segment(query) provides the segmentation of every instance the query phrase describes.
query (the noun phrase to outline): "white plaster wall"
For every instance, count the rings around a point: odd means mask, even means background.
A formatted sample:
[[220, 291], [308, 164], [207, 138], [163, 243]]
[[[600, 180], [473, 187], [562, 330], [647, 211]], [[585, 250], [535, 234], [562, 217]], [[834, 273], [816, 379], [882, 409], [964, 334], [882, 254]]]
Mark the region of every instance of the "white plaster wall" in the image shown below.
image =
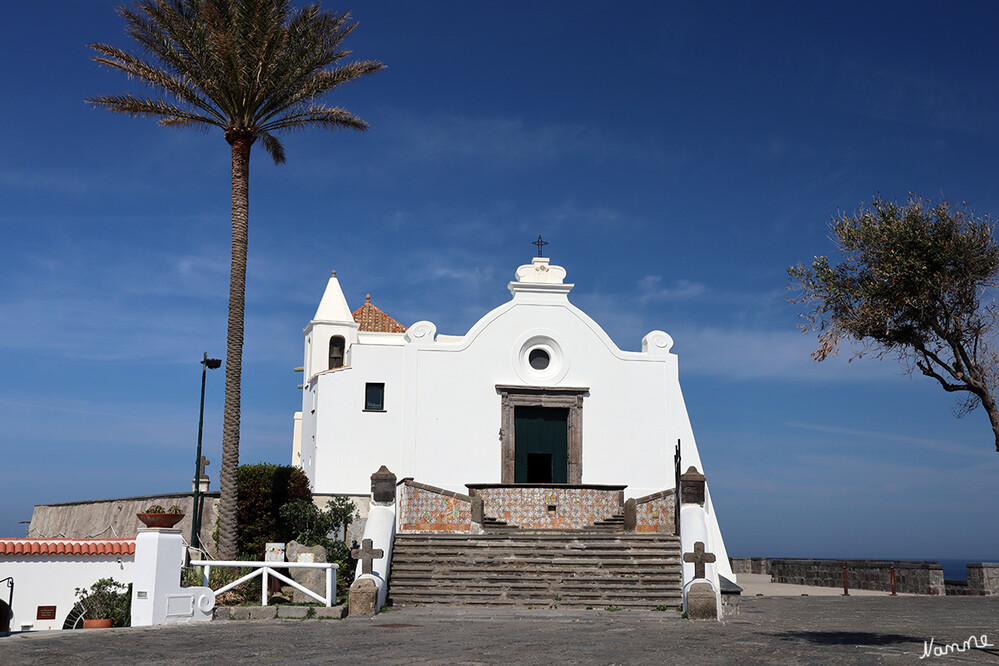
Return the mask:
[[[551, 305], [509, 305], [491, 313], [457, 345], [438, 345], [416, 349], [418, 373], [413, 386], [420, 402], [414, 429], [407, 428], [415, 458], [413, 472], [404, 474], [428, 483], [463, 492], [465, 482], [499, 482], [501, 449], [500, 434], [501, 406], [496, 384], [589, 387], [582, 407], [582, 471], [584, 483], [629, 483], [628, 496], [641, 496], [673, 485], [672, 447], [663, 438], [668, 428], [665, 397], [667, 359], [655, 359], [642, 354], [620, 352], [587, 317], [564, 300]], [[555, 381], [544, 381], [522, 368], [519, 373], [517, 358], [526, 337], [549, 336], [561, 348], [564, 374]]]
[[[9, 576], [14, 577], [13, 617], [11, 623], [11, 631], [62, 629], [63, 625], [76, 603], [75, 589], [89, 587], [101, 578], [112, 578], [116, 581], [127, 585], [133, 581], [134, 555], [77, 556], [55, 555], [1, 555], [0, 560], [0, 580]], [[56, 617], [52, 620], [36, 620], [37, 607], [56, 605]], [[0, 587], [0, 595], [6, 603], [7, 588], [5, 584]]]
[[[351, 351], [353, 365], [343, 370], [319, 374], [315, 387], [318, 407], [314, 416], [315, 442], [313, 468], [310, 475], [315, 493], [365, 494], [370, 492], [370, 475], [383, 464], [398, 474], [400, 445], [403, 427], [404, 380], [403, 363], [404, 346], [354, 345]], [[364, 411], [365, 386], [369, 382], [385, 383], [385, 411]], [[305, 416], [303, 412], [303, 438], [306, 432]], [[303, 440], [303, 457], [306, 448]]]

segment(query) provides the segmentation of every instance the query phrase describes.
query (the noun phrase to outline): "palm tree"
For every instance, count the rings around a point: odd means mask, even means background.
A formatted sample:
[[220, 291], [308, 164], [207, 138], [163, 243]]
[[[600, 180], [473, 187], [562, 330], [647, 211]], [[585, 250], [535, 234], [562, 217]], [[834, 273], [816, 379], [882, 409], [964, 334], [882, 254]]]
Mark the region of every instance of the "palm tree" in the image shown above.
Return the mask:
[[231, 264], [222, 455], [219, 557], [236, 560], [237, 469], [240, 428], [240, 396], [248, 226], [248, 172], [251, 148], [258, 138], [277, 165], [285, 161], [285, 151], [275, 133], [314, 126], [329, 129], [367, 129], [366, 122], [343, 109], [327, 107], [316, 100], [340, 85], [383, 68], [383, 64], [371, 60], [333, 66], [350, 53], [340, 45], [355, 27], [348, 14], [322, 11], [317, 3], [294, 11], [287, 0], [138, 0], [132, 8], [119, 8], [129, 36], [142, 47], [140, 56], [103, 43], [91, 44], [96, 62], [119, 70], [153, 89], [152, 96], [138, 96], [130, 93], [90, 98], [86, 102], [134, 117], [156, 117], [160, 125], [204, 129], [221, 128], [231, 149], [232, 221]]

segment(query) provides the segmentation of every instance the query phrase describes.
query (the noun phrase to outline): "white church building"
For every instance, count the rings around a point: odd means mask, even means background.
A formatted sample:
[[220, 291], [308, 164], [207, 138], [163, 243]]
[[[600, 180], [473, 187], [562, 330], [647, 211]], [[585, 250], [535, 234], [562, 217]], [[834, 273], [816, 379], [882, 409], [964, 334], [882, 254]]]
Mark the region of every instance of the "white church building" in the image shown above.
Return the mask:
[[[317, 495], [368, 495], [372, 472], [384, 466], [409, 483], [400, 497], [398, 530], [459, 532], [468, 528], [468, 508], [462, 502], [477, 495], [485, 500], [485, 515], [498, 523], [533, 528], [569, 528], [610, 518], [632, 499], [632, 531], [677, 534], [679, 470], [705, 475], [681, 391], [672, 337], [655, 329], [641, 339], [641, 351], [621, 351], [597, 322], [570, 302], [565, 269], [540, 256], [518, 268], [508, 288], [512, 298], [482, 316], [464, 335], [439, 334], [434, 323], [422, 320], [405, 327], [368, 302], [352, 312], [334, 271], [315, 314], [306, 327], [301, 412], [296, 414], [292, 462], [305, 470]], [[734, 581], [709, 490], [700, 476], [705, 535], [717, 573]], [[542, 508], [523, 507], [526, 487], [543, 489]], [[611, 508], [597, 506], [610, 497]]]

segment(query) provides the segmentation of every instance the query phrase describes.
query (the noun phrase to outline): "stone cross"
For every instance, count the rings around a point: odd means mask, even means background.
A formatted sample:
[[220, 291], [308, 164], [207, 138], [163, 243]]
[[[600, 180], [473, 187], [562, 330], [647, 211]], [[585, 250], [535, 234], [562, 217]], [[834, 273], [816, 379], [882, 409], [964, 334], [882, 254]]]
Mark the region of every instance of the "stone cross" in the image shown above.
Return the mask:
[[201, 456], [199, 463], [199, 468], [198, 477], [199, 479], [205, 477], [205, 467], [210, 465], [210, 462], [205, 456]]
[[381, 549], [372, 549], [372, 539], [362, 539], [362, 548], [350, 550], [352, 559], [360, 560], [362, 564], [362, 574], [372, 574], [372, 563], [373, 559], [384, 557], [384, 551]]
[[714, 563], [717, 557], [712, 553], [706, 553], [704, 542], [699, 541], [694, 544], [694, 553], [683, 553], [683, 562], [694, 563], [695, 569], [694, 578], [705, 578], [705, 563]]

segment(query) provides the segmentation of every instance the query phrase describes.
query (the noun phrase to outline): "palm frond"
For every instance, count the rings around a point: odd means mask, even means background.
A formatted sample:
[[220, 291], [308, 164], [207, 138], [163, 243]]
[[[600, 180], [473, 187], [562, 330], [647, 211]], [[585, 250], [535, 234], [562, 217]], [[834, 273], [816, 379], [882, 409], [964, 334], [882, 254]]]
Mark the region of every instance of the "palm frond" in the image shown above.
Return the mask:
[[126, 32], [143, 51], [137, 54], [103, 43], [92, 44], [95, 62], [116, 69], [173, 99], [124, 95], [92, 98], [89, 102], [122, 113], [155, 117], [170, 126], [220, 127], [227, 131], [245, 132], [262, 139], [265, 148], [277, 164], [285, 160], [284, 148], [273, 133], [315, 126], [331, 129], [366, 129], [366, 122], [343, 109], [324, 106], [318, 101], [344, 83], [385, 68], [381, 63], [368, 60], [338, 65], [350, 53], [341, 43], [356, 27], [348, 12], [324, 12], [317, 3], [293, 9], [289, 0], [136, 0], [132, 6], [118, 10], [126, 25]]
[[320, 105], [313, 105], [299, 112], [287, 114], [272, 122], [261, 126], [260, 130], [268, 132], [305, 129], [309, 126], [319, 126], [329, 129], [352, 129], [360, 131], [365, 131], [368, 127], [366, 122], [342, 108], [331, 108]]
[[265, 149], [272, 158], [275, 164], [282, 164], [286, 161], [284, 148], [282, 143], [278, 139], [268, 132], [264, 131], [259, 134]]
[[224, 127], [215, 117], [195, 113], [177, 105], [154, 98], [141, 98], [131, 94], [87, 98], [85, 102], [133, 117], [153, 117], [159, 119], [162, 125], [188, 125], [193, 124], [204, 126]]

